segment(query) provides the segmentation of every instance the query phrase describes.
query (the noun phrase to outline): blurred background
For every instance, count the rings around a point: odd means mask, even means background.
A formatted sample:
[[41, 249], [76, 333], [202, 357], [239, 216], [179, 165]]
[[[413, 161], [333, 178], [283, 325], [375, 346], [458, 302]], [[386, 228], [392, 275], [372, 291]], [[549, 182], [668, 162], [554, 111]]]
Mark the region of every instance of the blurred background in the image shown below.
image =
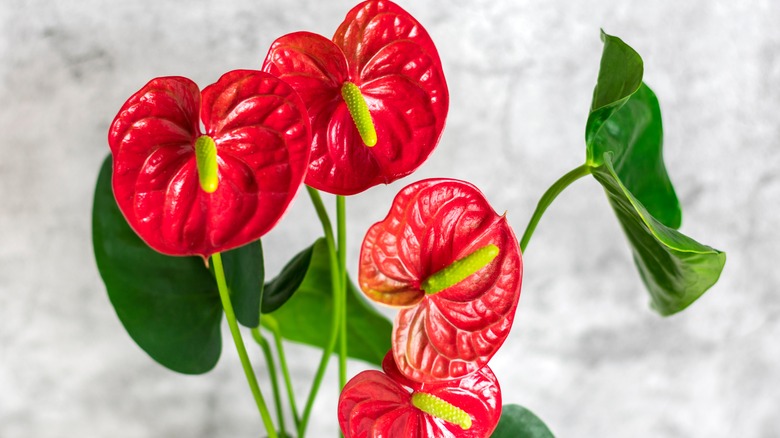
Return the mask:
[[[425, 165], [411, 177], [349, 199], [349, 268], [354, 274], [360, 239], [369, 225], [383, 218], [396, 191], [423, 177], [444, 176], [469, 180], [481, 188], [497, 211], [506, 211], [516, 233], [521, 234], [542, 192], [562, 174], [584, 162], [584, 127], [601, 54], [600, 27], [636, 48], [645, 61], [645, 80], [658, 94], [665, 122], [665, 162], [683, 206], [683, 233], [729, 254], [721, 280], [686, 312], [665, 319], [652, 312], [621, 230], [599, 185], [590, 177], [573, 184], [548, 210], [526, 251], [524, 285], [513, 332], [491, 364], [502, 385], [504, 402], [522, 404], [538, 414], [559, 437], [775, 437], [780, 431], [780, 299], [780, 249], [780, 30], [780, 6], [777, 2], [669, 1], [654, 2], [463, 0], [417, 2], [397, 0], [427, 28], [438, 47], [451, 93], [450, 115], [440, 145]], [[303, 29], [331, 36], [355, 0], [118, 1], [76, 0], [2, 0], [0, 10], [0, 437], [262, 437], [262, 427], [232, 344], [226, 342], [220, 363], [205, 376], [180, 376], [156, 364], [128, 337], [110, 304], [93, 259], [90, 228], [92, 196], [99, 165], [108, 153], [107, 127], [124, 101], [154, 76], [189, 76], [203, 88], [230, 69], [259, 67], [272, 40], [286, 33]], [[311, 243], [321, 231], [305, 193], [301, 192], [285, 218], [264, 240], [268, 275], [274, 275], [289, 257]], [[336, 435], [336, 360], [332, 362], [309, 429], [312, 436]], [[287, 346], [301, 406], [320, 353], [301, 345]], [[271, 393], [263, 369], [259, 372], [268, 399]], [[252, 359], [259, 365], [261, 352], [252, 346]], [[365, 368], [354, 361], [349, 374]]]

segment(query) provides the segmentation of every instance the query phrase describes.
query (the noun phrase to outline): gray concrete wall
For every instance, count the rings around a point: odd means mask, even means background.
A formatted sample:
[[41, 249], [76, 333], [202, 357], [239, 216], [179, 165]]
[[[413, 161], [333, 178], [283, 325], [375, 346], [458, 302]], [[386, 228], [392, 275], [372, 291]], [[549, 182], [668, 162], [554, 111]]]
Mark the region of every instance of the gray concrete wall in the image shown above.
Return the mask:
[[[467, 0], [423, 2], [398, 1], [427, 27], [440, 51], [452, 95], [449, 119], [439, 148], [414, 176], [349, 200], [350, 269], [355, 272], [358, 243], [367, 227], [385, 215], [393, 195], [405, 184], [424, 177], [445, 176], [466, 179], [481, 187], [497, 210], [505, 210], [519, 234], [542, 193], [555, 179], [584, 160], [583, 130], [601, 51], [599, 28], [623, 38], [645, 58], [645, 81], [657, 91], [665, 118], [667, 167], [684, 206], [684, 233], [728, 252], [728, 262], [720, 282], [686, 312], [665, 320], [651, 312], [624, 239], [599, 186], [592, 179], [578, 182], [547, 212], [526, 254], [524, 287], [513, 333], [491, 364], [502, 384], [504, 400], [536, 410], [560, 437], [774, 437], [780, 435], [780, 341], [780, 270], [778, 266], [780, 179], [780, 7], [777, 2], [662, 1], [654, 2]], [[258, 67], [271, 41], [284, 33], [305, 29], [331, 36], [353, 1], [197, 1], [1, 0], [0, 5], [0, 437], [260, 437], [262, 429], [233, 348], [226, 348], [216, 370], [204, 376], [179, 376], [155, 364], [130, 340], [114, 313], [93, 262], [90, 229], [92, 193], [99, 164], [107, 154], [106, 129], [124, 100], [154, 76], [185, 75], [205, 86], [230, 69]], [[270, 273], [277, 271], [288, 257], [318, 236], [319, 228], [307, 199], [300, 195], [286, 219], [265, 238]], [[336, 391], [332, 366], [313, 417], [312, 436], [334, 436]], [[288, 349], [301, 402], [319, 354], [292, 344]]]

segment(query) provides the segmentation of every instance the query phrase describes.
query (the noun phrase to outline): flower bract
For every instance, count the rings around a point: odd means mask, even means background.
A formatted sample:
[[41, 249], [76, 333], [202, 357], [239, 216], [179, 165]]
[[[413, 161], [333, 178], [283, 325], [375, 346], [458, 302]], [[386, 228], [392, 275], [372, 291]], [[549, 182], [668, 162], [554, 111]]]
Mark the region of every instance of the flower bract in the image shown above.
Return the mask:
[[227, 73], [201, 93], [196, 84], [185, 77], [163, 77], [154, 79], [129, 98], [112, 123], [109, 134], [109, 143], [113, 157], [112, 186], [117, 203], [131, 227], [149, 246], [162, 253], [173, 255], [208, 255], [243, 245], [260, 237], [275, 225], [293, 198], [304, 177], [308, 164], [310, 128], [304, 104], [290, 86], [265, 72], [244, 70], [235, 70]]
[[438, 438], [488, 438], [500, 419], [502, 403], [498, 380], [487, 365], [466, 378], [423, 384], [409, 380], [399, 373], [392, 356], [388, 354], [383, 362], [383, 372], [372, 370], [362, 372], [351, 379], [343, 389], [339, 399], [338, 410], [339, 425], [346, 438], [371, 437]]
[[[393, 353], [400, 372], [410, 379], [423, 382], [462, 377], [482, 368], [504, 342], [511, 328], [520, 293], [522, 274], [522, 259], [516, 238], [505, 217], [496, 213], [476, 187], [463, 181], [444, 179], [430, 179], [411, 184], [397, 195], [386, 218], [369, 229], [362, 244], [359, 266], [359, 284], [364, 293], [374, 301], [401, 308], [395, 320], [392, 338]], [[433, 294], [424, 290], [441, 272], [454, 279], [449, 284], [437, 285]], [[464, 271], [460, 274], [446, 272], [453, 269]]]
[[351, 195], [378, 184], [391, 182], [409, 174], [420, 166], [436, 146], [444, 126], [449, 104], [448, 91], [437, 50], [425, 29], [408, 13], [390, 1], [371, 0], [359, 4], [349, 12], [331, 40], [311, 32], [298, 32], [282, 36], [273, 43], [264, 62], [263, 69], [285, 80], [300, 94], [308, 110], [312, 127], [312, 148], [309, 169], [305, 182], [312, 187], [334, 194]]

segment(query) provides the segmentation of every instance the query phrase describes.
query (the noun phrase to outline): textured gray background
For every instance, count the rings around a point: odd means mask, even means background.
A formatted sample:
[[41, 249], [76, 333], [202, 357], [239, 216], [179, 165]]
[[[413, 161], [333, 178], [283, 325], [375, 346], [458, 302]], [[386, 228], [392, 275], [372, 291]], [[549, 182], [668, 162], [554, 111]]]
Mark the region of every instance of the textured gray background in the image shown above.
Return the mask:
[[[451, 91], [450, 116], [439, 148], [415, 176], [349, 200], [350, 269], [354, 272], [358, 242], [368, 225], [384, 217], [393, 194], [405, 184], [424, 177], [447, 176], [470, 180], [482, 188], [497, 210], [508, 210], [511, 223], [520, 234], [539, 196], [555, 179], [584, 160], [583, 130], [601, 51], [598, 28], [622, 37], [645, 58], [646, 80], [658, 93], [666, 123], [666, 161], [684, 208], [683, 232], [729, 253], [721, 282], [683, 314], [664, 319], [651, 312], [621, 232], [598, 185], [591, 178], [575, 183], [547, 213], [526, 254], [523, 293], [513, 333], [491, 364], [502, 384], [504, 401], [523, 404], [540, 414], [560, 437], [780, 437], [780, 332], [778, 203], [780, 199], [780, 5], [776, 2], [663, 1], [653, 2], [470, 0], [400, 3], [427, 27], [439, 49]], [[0, 11], [0, 437], [258, 437], [262, 429], [234, 351], [228, 342], [216, 370], [204, 376], [179, 376], [153, 363], [128, 337], [111, 308], [93, 261], [90, 233], [91, 198], [98, 167], [107, 153], [106, 128], [124, 100], [154, 76], [185, 75], [205, 87], [231, 68], [257, 68], [274, 37], [304, 29], [331, 36], [353, 1], [191, 1], [1, 0]], [[300, 195], [282, 223], [265, 239], [270, 273], [320, 233], [307, 198]], [[318, 402], [311, 436], [334, 436], [336, 391], [332, 372]], [[318, 356], [314, 350], [293, 345], [287, 350], [302, 399]]]

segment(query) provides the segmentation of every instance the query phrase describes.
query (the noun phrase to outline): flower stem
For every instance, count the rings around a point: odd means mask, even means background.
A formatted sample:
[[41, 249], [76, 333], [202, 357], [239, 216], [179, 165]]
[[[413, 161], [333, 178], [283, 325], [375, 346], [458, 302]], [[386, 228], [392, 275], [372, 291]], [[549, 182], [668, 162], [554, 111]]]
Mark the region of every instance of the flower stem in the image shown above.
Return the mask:
[[279, 426], [279, 432], [282, 437], [286, 437], [287, 435], [285, 427], [284, 415], [282, 407], [277, 371], [272, 353], [268, 341], [264, 338], [259, 329], [259, 326], [250, 330], [254, 339], [261, 348], [265, 358], [272, 386], [275, 405], [277, 413], [277, 419]]
[[280, 365], [284, 380], [285, 385], [294, 422], [295, 422], [296, 430], [300, 423], [300, 418], [297, 407], [294, 390], [293, 388], [285, 353], [281, 335], [279, 329], [278, 325], [274, 320], [273, 324], [269, 324], [268, 326], [273, 336]]
[[531, 218], [521, 239], [520, 244], [521, 252], [524, 253], [532, 235], [542, 216], [547, 208], [563, 190], [575, 181], [591, 173], [591, 167], [586, 163], [574, 169], [566, 174], [554, 183], [542, 196]]
[[336, 196], [337, 206], [338, 247], [338, 255], [340, 284], [340, 288], [337, 295], [339, 299], [338, 301], [341, 308], [340, 314], [339, 341], [339, 388], [343, 388], [346, 384], [347, 370], [347, 294], [347, 283], [346, 258], [347, 249], [346, 244], [346, 217], [345, 196]]
[[331, 286], [334, 296], [334, 304], [330, 335], [317, 369], [298, 429], [299, 438], [304, 436], [310, 414], [330, 358], [335, 348], [341, 317], [341, 308], [338, 304], [338, 298], [340, 287], [340, 280], [336, 246], [330, 221], [320, 195], [317, 190], [307, 186], [307, 190], [322, 225], [329, 253], [329, 257], [331, 277]]
[[253, 370], [238, 326], [226, 283], [224, 271], [220, 253], [216, 253], [212, 255], [212, 259], [219, 292], [227, 321], [247, 380], [251, 390], [269, 438], [279, 438], [269, 412], [267, 408]]

